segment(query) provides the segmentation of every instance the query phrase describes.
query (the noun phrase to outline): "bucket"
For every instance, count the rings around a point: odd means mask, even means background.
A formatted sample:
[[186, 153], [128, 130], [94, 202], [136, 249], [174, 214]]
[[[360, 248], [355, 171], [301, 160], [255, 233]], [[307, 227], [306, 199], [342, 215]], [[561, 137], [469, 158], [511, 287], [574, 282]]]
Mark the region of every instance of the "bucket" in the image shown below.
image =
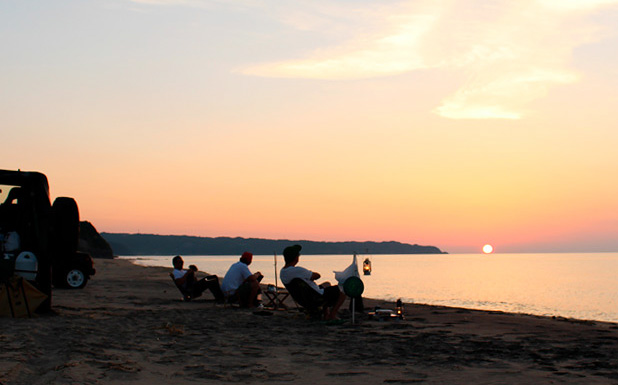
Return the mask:
[[15, 261], [15, 274], [24, 278], [24, 279], [34, 281], [36, 277], [38, 270], [38, 265], [36, 256], [31, 252], [24, 251], [19, 254]]

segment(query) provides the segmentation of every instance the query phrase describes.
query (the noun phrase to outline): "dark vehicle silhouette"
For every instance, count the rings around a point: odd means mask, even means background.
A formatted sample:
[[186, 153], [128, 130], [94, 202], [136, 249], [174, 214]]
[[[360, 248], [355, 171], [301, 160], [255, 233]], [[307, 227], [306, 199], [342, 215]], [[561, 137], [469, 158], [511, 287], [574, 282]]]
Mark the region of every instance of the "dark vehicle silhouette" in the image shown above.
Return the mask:
[[52, 205], [50, 201], [48, 179], [43, 173], [35, 172], [0, 170], [0, 264], [1, 271], [0, 279], [12, 275], [22, 253], [35, 256], [36, 265], [31, 275], [37, 274], [34, 279], [29, 279], [37, 288], [48, 296], [48, 300], [40, 306], [40, 310], [45, 311], [51, 309], [52, 284], [57, 287], [80, 288], [84, 287], [91, 275], [95, 274], [92, 258], [88, 254], [77, 252], [79, 236], [79, 211], [74, 198], [64, 197], [56, 198]]

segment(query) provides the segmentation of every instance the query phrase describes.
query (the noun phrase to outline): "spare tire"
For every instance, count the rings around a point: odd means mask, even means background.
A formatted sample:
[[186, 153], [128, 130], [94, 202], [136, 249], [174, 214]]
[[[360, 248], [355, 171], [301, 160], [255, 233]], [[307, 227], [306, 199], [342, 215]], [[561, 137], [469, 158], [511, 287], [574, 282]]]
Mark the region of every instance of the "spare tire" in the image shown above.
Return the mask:
[[64, 255], [69, 256], [74, 254], [77, 250], [79, 238], [79, 211], [76, 202], [73, 198], [65, 197], [59, 197], [55, 199], [52, 208], [52, 221], [51, 238], [52, 254], [54, 258]]
[[66, 287], [73, 289], [80, 289], [85, 287], [89, 277], [81, 268], [74, 268], [64, 273], [64, 282]]

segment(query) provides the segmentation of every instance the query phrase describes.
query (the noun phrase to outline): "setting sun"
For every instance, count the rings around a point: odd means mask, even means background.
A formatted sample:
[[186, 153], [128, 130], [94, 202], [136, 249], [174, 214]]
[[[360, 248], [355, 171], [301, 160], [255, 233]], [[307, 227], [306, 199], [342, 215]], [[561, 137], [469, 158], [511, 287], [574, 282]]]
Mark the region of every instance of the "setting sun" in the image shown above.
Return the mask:
[[488, 254], [492, 253], [493, 251], [493, 246], [489, 244], [485, 244], [482, 249], [483, 253]]

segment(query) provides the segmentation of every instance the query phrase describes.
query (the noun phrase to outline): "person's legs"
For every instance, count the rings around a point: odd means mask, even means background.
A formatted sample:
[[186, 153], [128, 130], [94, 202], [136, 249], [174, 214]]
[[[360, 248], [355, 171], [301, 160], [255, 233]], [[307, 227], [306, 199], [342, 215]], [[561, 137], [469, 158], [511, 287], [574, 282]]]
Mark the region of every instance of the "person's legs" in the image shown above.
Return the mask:
[[223, 301], [224, 299], [224, 295], [220, 287], [219, 280], [217, 276], [215, 275], [210, 275], [201, 280], [205, 282], [204, 286], [204, 290], [209, 289], [215, 298], [216, 301]]
[[260, 290], [259, 283], [256, 279], [255, 281], [244, 282], [237, 290], [236, 292], [239, 298], [241, 307], [257, 307], [257, 297]]
[[201, 295], [205, 290], [209, 289], [217, 301], [224, 301], [224, 296], [220, 287], [218, 277], [215, 275], [210, 275], [194, 283], [191, 288], [192, 295], [196, 297]]
[[189, 294], [190, 294], [191, 298], [196, 298], [200, 296], [202, 296], [201, 295], [205, 289], [201, 283], [201, 281], [196, 281], [193, 276], [188, 276], [185, 285], [185, 287]]
[[325, 305], [325, 309], [331, 309], [329, 310], [325, 310], [325, 319], [329, 320], [337, 318], [337, 314], [339, 309], [346, 299], [346, 295], [340, 290], [338, 286], [332, 286], [324, 288]]
[[249, 297], [250, 303], [250, 307], [254, 307], [258, 306], [258, 295], [261, 291], [259, 282], [256, 280], [252, 281], [250, 281], [250, 292]]

